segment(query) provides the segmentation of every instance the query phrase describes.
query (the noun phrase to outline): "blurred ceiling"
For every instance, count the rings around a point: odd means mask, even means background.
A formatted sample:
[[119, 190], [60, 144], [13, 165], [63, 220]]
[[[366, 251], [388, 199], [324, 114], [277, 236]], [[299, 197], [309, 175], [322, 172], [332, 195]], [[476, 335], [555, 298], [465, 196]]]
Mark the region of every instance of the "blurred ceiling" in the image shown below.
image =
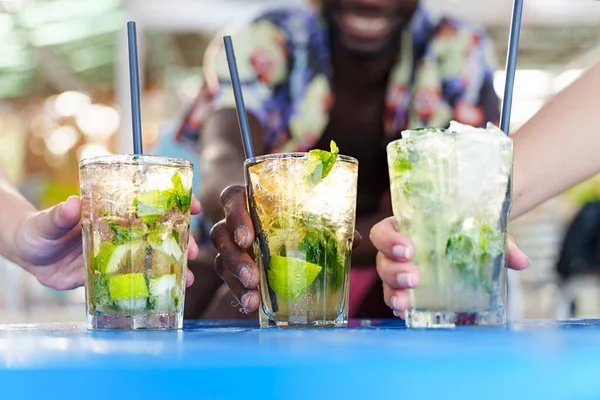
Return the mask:
[[[34, 0], [0, 0], [0, 98], [12, 98], [39, 93], [53, 93], [70, 89], [82, 90], [109, 89], [113, 86], [118, 43], [124, 44], [125, 21], [132, 18], [138, 22], [138, 30], [145, 30], [145, 74], [147, 82], [191, 71], [195, 74], [201, 64], [203, 51], [212, 33], [227, 23], [242, 21], [269, 7], [288, 4], [301, 4], [302, 0]], [[583, 68], [600, 58], [600, 2], [592, 0], [525, 0], [519, 58], [519, 69], [550, 69]], [[512, 0], [423, 0], [433, 9], [454, 15], [485, 27], [495, 42], [499, 62], [504, 63]]]

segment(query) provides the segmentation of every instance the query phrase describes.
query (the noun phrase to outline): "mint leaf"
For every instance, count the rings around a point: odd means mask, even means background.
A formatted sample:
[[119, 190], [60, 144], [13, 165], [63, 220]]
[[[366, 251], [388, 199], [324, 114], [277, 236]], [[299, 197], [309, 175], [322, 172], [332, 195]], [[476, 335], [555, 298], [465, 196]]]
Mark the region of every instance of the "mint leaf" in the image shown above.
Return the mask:
[[308, 159], [305, 166], [305, 171], [306, 175], [305, 178], [307, 182], [313, 186], [317, 184], [329, 174], [333, 167], [337, 159], [339, 153], [339, 149], [333, 139], [330, 143], [331, 152], [315, 149], [309, 151]]
[[117, 244], [123, 244], [140, 239], [144, 236], [146, 232], [140, 228], [131, 228], [123, 227], [114, 222], [109, 222], [109, 226], [115, 234], [115, 238], [112, 240]]
[[179, 207], [183, 213], [186, 213], [191, 207], [192, 190], [191, 189], [186, 193], [180, 195], [179, 200]]
[[181, 177], [179, 173], [175, 173], [171, 180], [174, 186], [174, 189], [177, 196], [177, 205], [180, 210], [185, 213], [190, 209], [191, 205], [192, 189], [186, 192], [183, 185]]
[[175, 190], [178, 194], [185, 193], [184, 187], [183, 186], [181, 177], [179, 173], [175, 173], [172, 177], [171, 180], [173, 184]]
[[418, 133], [438, 134], [444, 133], [445, 130], [437, 128], [429, 127], [426, 127], [422, 128], [417, 128], [410, 131], [412, 131]]
[[412, 165], [411, 161], [407, 158], [403, 158], [399, 154], [398, 157], [394, 159], [393, 164], [393, 168], [396, 175], [400, 176], [404, 173], [412, 170]]
[[464, 229], [462, 222], [456, 224], [454, 228], [455, 233], [448, 238], [445, 255], [446, 259], [456, 267], [463, 280], [475, 288], [482, 286], [487, 290], [491, 290], [491, 282], [489, 282], [491, 275], [490, 264], [496, 257], [502, 253], [504, 245], [503, 237], [502, 233], [492, 229], [488, 224], [476, 222], [471, 228]]
[[94, 306], [112, 306], [113, 302], [109, 294], [107, 277], [104, 275], [99, 273], [95, 273], [92, 275], [90, 293], [91, 301]]
[[324, 267], [325, 272], [328, 276], [328, 283], [331, 290], [335, 291], [340, 289], [344, 281], [344, 275], [346, 263], [344, 255], [338, 245], [333, 229], [327, 221], [322, 218], [314, 219], [306, 221], [305, 232], [303, 237], [298, 245], [298, 250], [305, 253], [306, 261]]
[[191, 207], [192, 190], [185, 191], [180, 174], [176, 172], [172, 177], [173, 188], [165, 190], [155, 190], [141, 193], [133, 200], [133, 206], [136, 212], [142, 221], [148, 225], [151, 225], [162, 219], [165, 213], [171, 209], [178, 208], [184, 213], [188, 212]]
[[144, 215], [140, 216], [141, 221], [150, 226], [155, 224], [162, 219], [162, 215], [154, 214], [150, 214], [152, 215]]

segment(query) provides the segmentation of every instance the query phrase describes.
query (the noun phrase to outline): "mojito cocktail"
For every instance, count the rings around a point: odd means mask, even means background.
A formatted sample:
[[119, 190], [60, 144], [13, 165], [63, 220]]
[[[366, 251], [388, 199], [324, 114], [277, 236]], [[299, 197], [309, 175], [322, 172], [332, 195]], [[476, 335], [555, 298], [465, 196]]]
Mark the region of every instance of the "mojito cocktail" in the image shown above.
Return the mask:
[[85, 159], [80, 162], [83, 244], [88, 329], [176, 329], [182, 327], [190, 211], [192, 194], [191, 188], [193, 171], [192, 164], [185, 160], [152, 156], [117, 155]]
[[510, 181], [513, 155], [512, 140], [491, 124], [484, 130], [452, 122], [448, 130], [430, 128], [403, 132], [403, 138], [389, 144], [387, 148], [393, 210], [398, 231], [410, 237], [415, 247], [414, 262], [420, 270], [420, 285], [411, 291], [410, 307], [406, 314], [407, 325], [413, 327], [442, 327], [460, 325], [501, 325], [505, 323], [506, 295], [506, 273], [504, 268], [507, 222], [510, 205]]
[[245, 168], [250, 210], [257, 237], [254, 248], [257, 262], [261, 273], [260, 289], [261, 293], [260, 322], [262, 327], [330, 327], [347, 325], [350, 258], [351, 254], [355, 221], [358, 164], [355, 159], [337, 154], [337, 149], [332, 142], [332, 152], [314, 150], [309, 153], [276, 154], [253, 158], [246, 161]]

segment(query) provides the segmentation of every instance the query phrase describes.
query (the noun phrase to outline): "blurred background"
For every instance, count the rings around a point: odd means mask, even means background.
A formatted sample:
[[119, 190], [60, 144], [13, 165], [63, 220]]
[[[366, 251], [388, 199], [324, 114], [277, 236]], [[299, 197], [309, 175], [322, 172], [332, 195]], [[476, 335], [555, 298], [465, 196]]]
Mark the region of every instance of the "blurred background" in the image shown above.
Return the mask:
[[[131, 19], [137, 21], [142, 93], [142, 117], [145, 151], [194, 159], [193, 153], [174, 144], [171, 138], [201, 84], [203, 53], [211, 37], [226, 24], [242, 22], [271, 7], [304, 3], [298, 0], [0, 0], [0, 162], [27, 198], [40, 208], [53, 205], [79, 193], [77, 162], [82, 158], [104, 153], [131, 153], [128, 59], [125, 22]], [[579, 76], [583, 70], [600, 59], [600, 2], [589, 0], [526, 0], [524, 10], [512, 115], [513, 130], [526, 121], [551, 97]], [[594, 178], [539, 207], [513, 224], [510, 229], [532, 261], [532, 268], [511, 276], [511, 318], [596, 317], [600, 315], [600, 284], [592, 272], [566, 280], [558, 278], [557, 265], [564, 237], [574, 217], [583, 205], [600, 199], [600, 178]], [[0, 258], [0, 322], [84, 321], [83, 289], [67, 292], [58, 292], [43, 288], [34, 278]], [[502, 96], [504, 77], [503, 69], [513, 0], [427, 0], [431, 8], [483, 26], [494, 40], [499, 68], [495, 78], [496, 92]], [[560, 159], [555, 172], [560, 174]]]

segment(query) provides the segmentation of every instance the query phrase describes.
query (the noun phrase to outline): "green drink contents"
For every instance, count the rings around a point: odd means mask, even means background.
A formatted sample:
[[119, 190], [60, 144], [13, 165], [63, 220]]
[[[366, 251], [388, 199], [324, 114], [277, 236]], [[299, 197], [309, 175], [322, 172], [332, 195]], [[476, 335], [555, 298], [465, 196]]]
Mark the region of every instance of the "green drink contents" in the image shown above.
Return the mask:
[[88, 329], [162, 329], [181, 328], [182, 324], [191, 197], [192, 167], [188, 161], [151, 156], [104, 156], [81, 161], [80, 168], [83, 244], [86, 276], [87, 320]]
[[261, 304], [260, 317], [261, 327], [296, 327], [347, 326], [348, 304], [348, 285], [351, 253], [355, 219], [358, 163], [355, 159], [337, 154], [337, 148], [332, 141], [332, 152], [316, 150], [306, 153], [277, 154], [259, 157], [246, 161], [245, 166], [250, 210], [257, 235], [255, 254], [261, 273]]
[[447, 130], [427, 129], [403, 132], [403, 138], [389, 144], [387, 148], [393, 210], [398, 231], [410, 237], [415, 247], [414, 263], [419, 267], [421, 277], [419, 286], [411, 291], [410, 307], [406, 314], [408, 327], [427, 327], [463, 325], [501, 325], [505, 323], [506, 287], [506, 273], [504, 267], [507, 222], [510, 205], [509, 191], [513, 156], [512, 140], [491, 124], [484, 130], [452, 122]]

